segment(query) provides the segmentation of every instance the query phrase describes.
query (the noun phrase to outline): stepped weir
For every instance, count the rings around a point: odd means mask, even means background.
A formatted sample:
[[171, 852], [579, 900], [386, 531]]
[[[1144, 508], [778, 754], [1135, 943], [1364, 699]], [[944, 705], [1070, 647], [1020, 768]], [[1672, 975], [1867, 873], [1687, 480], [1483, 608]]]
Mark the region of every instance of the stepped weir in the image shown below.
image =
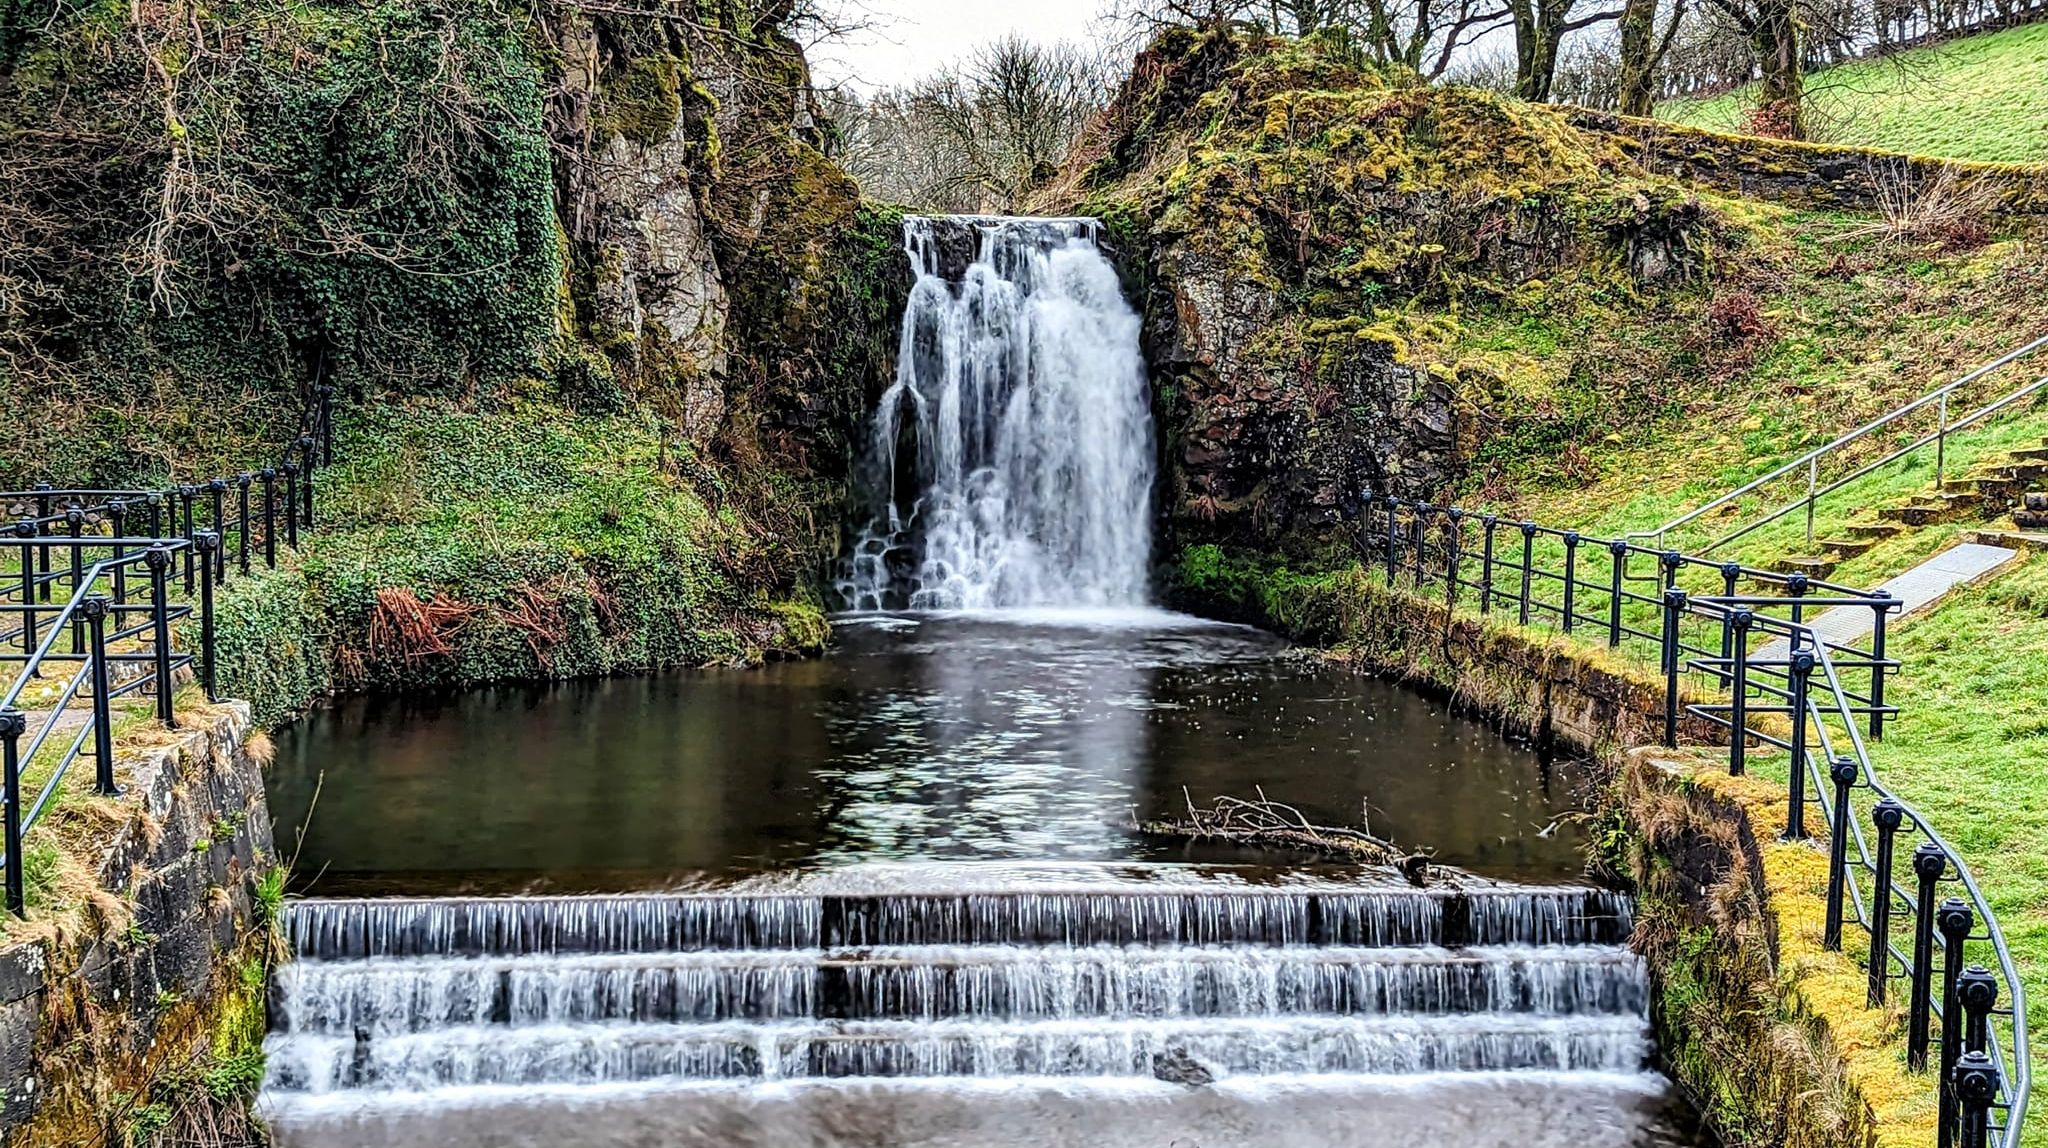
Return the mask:
[[931, 893], [715, 894], [461, 899], [301, 900], [285, 920], [295, 958], [273, 980], [265, 1104], [288, 1143], [316, 1143], [340, 1111], [359, 1119], [476, 1103], [479, 1096], [582, 1090], [617, 1101], [621, 1085], [644, 1106], [656, 1087], [684, 1110], [702, 1110], [689, 1089], [750, 1090], [788, 1102], [787, 1088], [869, 1090], [880, 1084], [1036, 1090], [1113, 1085], [1169, 1097], [1189, 1085], [1243, 1089], [1246, 1085], [1482, 1081], [1532, 1071], [1557, 1084], [1639, 1088], [1650, 1057], [1645, 968], [1622, 944], [1631, 928], [1627, 898], [1600, 889], [1502, 886], [1438, 890], [1175, 885], [1169, 889], [1124, 886]]

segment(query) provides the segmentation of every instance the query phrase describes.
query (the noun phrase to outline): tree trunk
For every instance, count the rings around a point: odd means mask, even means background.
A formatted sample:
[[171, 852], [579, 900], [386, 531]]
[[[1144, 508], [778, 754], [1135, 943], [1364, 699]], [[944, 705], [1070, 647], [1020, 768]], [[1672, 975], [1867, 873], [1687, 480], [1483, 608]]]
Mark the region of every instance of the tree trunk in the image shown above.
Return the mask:
[[1763, 0], [1757, 11], [1757, 19], [1750, 31], [1751, 44], [1760, 72], [1759, 105], [1763, 121], [1785, 139], [1807, 139], [1803, 100], [1803, 77], [1795, 0]]
[[1620, 52], [1621, 72], [1618, 97], [1618, 109], [1624, 116], [1650, 117], [1654, 111], [1656, 72], [1654, 52], [1657, 0], [1626, 0], [1620, 24]]
[[1516, 94], [1522, 98], [1538, 102], [1547, 101], [1551, 96], [1559, 52], [1566, 22], [1573, 0], [1514, 0], [1509, 6], [1514, 18], [1517, 64]]

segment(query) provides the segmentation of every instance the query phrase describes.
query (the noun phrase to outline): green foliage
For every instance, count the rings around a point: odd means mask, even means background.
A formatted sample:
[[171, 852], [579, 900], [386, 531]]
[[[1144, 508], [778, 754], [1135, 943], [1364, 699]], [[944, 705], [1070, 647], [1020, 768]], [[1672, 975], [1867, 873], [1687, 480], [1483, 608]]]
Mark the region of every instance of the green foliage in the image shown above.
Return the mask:
[[603, 89], [603, 106], [597, 125], [601, 133], [620, 135], [642, 146], [656, 146], [668, 138], [682, 114], [681, 80], [683, 72], [676, 60], [664, 53], [635, 58], [621, 73], [610, 78]]
[[1184, 547], [1168, 574], [1168, 595], [1177, 606], [1204, 615], [1264, 626], [1308, 643], [1328, 643], [1340, 639], [1343, 627], [1338, 599], [1343, 592], [1335, 569], [1304, 571], [1261, 555], [1234, 553], [1212, 543]]
[[[1808, 78], [1809, 121], [1828, 142], [1957, 159], [2048, 164], [2048, 23], [2036, 23], [1829, 68]], [[1658, 107], [1660, 117], [1722, 131], [1740, 131], [1755, 100], [1753, 85], [1710, 98], [1673, 100]]]
[[30, 840], [24, 847], [22, 858], [25, 903], [31, 909], [45, 908], [55, 903], [58, 894], [59, 872], [63, 858], [58, 845], [45, 838]]
[[271, 727], [300, 711], [332, 687], [327, 627], [300, 559], [286, 553], [278, 569], [228, 581], [216, 598], [216, 652], [218, 680], [224, 695], [249, 700], [256, 725]]

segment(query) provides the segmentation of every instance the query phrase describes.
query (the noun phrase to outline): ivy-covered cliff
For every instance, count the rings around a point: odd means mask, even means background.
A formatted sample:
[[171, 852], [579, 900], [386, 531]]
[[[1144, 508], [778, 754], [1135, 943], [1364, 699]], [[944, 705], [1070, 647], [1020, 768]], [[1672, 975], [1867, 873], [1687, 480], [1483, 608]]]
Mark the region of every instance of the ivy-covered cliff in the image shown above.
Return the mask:
[[596, 672], [814, 648], [823, 632], [811, 586], [835, 535], [850, 434], [894, 344], [896, 218], [868, 206], [828, 158], [785, 5], [716, 0], [639, 7], [474, 0], [224, 0], [220, 3], [11, 0], [0, 6], [0, 166], [11, 187], [0, 207], [0, 404], [19, 431], [0, 444], [0, 486], [172, 483], [262, 466], [295, 431], [314, 378], [340, 388], [340, 464], [323, 486], [324, 522], [299, 567], [227, 604], [236, 673], [289, 674], [302, 688]]

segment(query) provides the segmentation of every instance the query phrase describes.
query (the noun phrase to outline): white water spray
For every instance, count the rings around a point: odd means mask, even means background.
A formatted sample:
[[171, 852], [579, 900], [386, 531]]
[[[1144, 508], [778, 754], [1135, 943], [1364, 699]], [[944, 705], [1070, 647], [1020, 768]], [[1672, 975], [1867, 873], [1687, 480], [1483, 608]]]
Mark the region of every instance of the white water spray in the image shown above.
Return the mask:
[[[1093, 220], [977, 217], [909, 218], [904, 221], [905, 247], [917, 275], [902, 324], [897, 375], [874, 411], [868, 475], [874, 511], [839, 586], [852, 610], [1140, 606], [1146, 601], [1154, 447], [1139, 336], [1140, 322], [1099, 244]], [[948, 281], [945, 237], [963, 229], [975, 236], [976, 251], [956, 282]]]

